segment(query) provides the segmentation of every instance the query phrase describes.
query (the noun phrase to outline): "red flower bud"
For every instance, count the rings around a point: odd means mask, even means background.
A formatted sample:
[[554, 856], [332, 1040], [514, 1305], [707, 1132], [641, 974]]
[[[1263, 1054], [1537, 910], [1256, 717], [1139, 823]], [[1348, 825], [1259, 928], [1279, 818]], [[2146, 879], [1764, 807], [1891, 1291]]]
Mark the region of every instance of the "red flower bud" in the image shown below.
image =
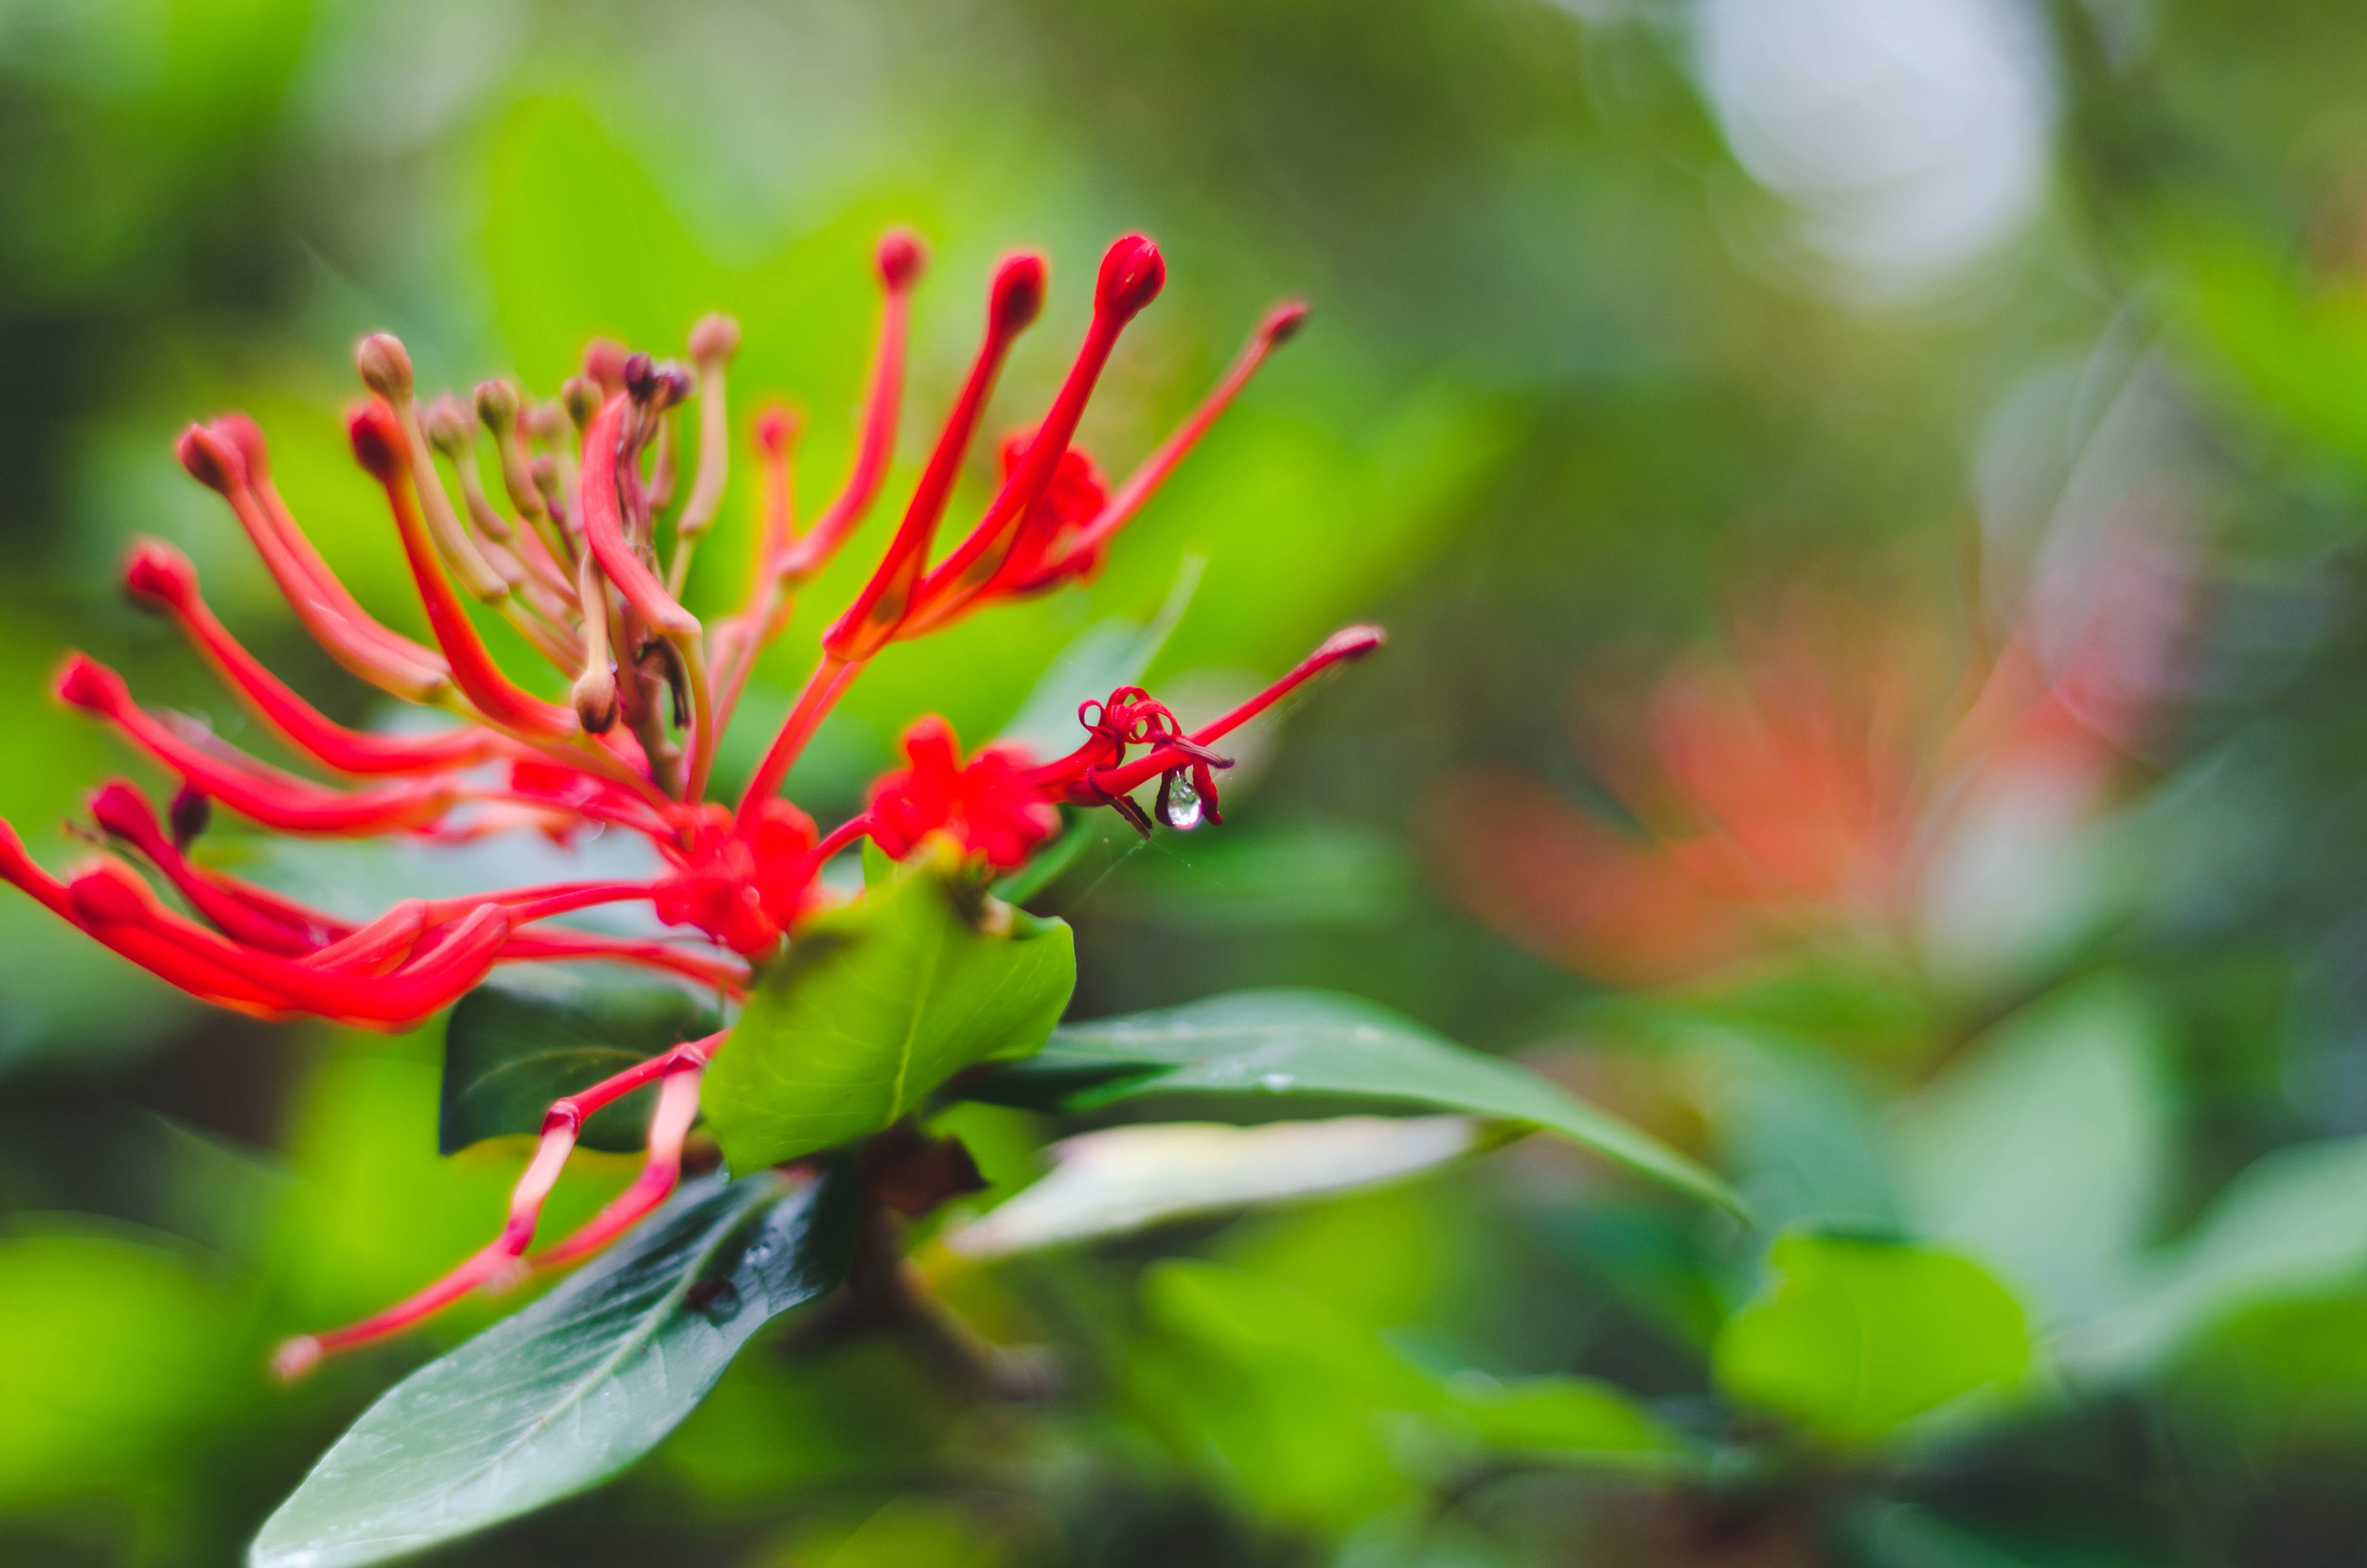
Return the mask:
[[78, 651], [70, 653], [60, 668], [54, 682], [55, 694], [67, 704], [90, 713], [109, 714], [131, 703], [127, 686], [118, 674]]
[[355, 405], [347, 414], [348, 436], [357, 461], [373, 477], [385, 486], [397, 483], [408, 467], [408, 448], [404, 434], [392, 409], [383, 400], [375, 398]]
[[1041, 313], [1047, 287], [1047, 268], [1042, 257], [1034, 253], [1020, 253], [1006, 259], [997, 271], [990, 290], [989, 323], [994, 333], [1008, 337], [1031, 326]]
[[1104, 257], [1097, 276], [1095, 312], [1122, 322], [1131, 318], [1154, 299], [1163, 288], [1166, 275], [1164, 260], [1154, 241], [1142, 235], [1128, 235], [1113, 242]]
[[124, 587], [135, 602], [172, 610], [184, 609], [198, 591], [194, 566], [183, 553], [164, 542], [152, 539], [136, 540], [124, 569]]
[[926, 261], [926, 246], [913, 230], [899, 226], [887, 231], [879, 241], [875, 258], [878, 273], [885, 286], [892, 291], [908, 289], [917, 279]]
[[244, 478], [237, 450], [205, 425], [192, 424], [184, 431], [176, 445], [176, 454], [183, 468], [194, 478], [208, 488], [225, 495]]

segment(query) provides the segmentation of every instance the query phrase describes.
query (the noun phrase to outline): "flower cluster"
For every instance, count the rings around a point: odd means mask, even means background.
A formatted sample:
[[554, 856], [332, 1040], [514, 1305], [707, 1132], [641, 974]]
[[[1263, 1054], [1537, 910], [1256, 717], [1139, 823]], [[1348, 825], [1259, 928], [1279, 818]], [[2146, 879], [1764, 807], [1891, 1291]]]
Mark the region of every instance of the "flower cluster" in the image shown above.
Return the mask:
[[[310, 1015], [391, 1030], [421, 1022], [508, 960], [598, 958], [660, 970], [738, 1000], [828, 895], [820, 868], [864, 836], [899, 859], [937, 834], [980, 867], [1016, 868], [1059, 827], [1059, 806], [1112, 806], [1148, 834], [1151, 823], [1130, 794], [1158, 780], [1157, 813], [1177, 829], [1217, 818], [1216, 743], [1299, 684], [1379, 644], [1369, 627], [1339, 633], [1265, 693], [1197, 730], [1131, 686], [1080, 710], [1086, 736], [1073, 754], [1042, 762], [1002, 745], [965, 757], [942, 719], [921, 718], [902, 740], [908, 765], [879, 780], [863, 813], [825, 833], [779, 792], [801, 750], [864, 666], [890, 644], [945, 628], [980, 609], [1091, 578], [1122, 529], [1305, 312], [1297, 304], [1274, 310], [1196, 414], [1113, 490], [1072, 438], [1123, 329], [1162, 289], [1165, 262], [1148, 239], [1121, 238], [1103, 258], [1085, 342], [1042, 419], [1003, 447], [1003, 478], [984, 514], [951, 551], [932, 561], [938, 527], [1006, 355], [1042, 307], [1045, 263], [1020, 254], [994, 275], [984, 340], [878, 568], [821, 638], [821, 659], [735, 807], [706, 798], [718, 744], [761, 650], [788, 626], [795, 596], [841, 548], [881, 494], [899, 422], [909, 299], [925, 259], [917, 240], [899, 230], [876, 253], [884, 303], [852, 474], [831, 503], [802, 527], [789, 500], [795, 421], [776, 411], [757, 419], [761, 532], [744, 601], [705, 621], [680, 602], [692, 556], [722, 501], [730, 431], [723, 383], [740, 333], [721, 315], [696, 325], [685, 365], [596, 342], [554, 402], [532, 403], [506, 381], [420, 403], [402, 345], [383, 333], [362, 341], [356, 364], [370, 395], [347, 418], [353, 454], [383, 490], [434, 641], [428, 647], [376, 621], [340, 583], [275, 490], [262, 432], [237, 414], [190, 427], [178, 446], [184, 468], [225, 499], [305, 629], [346, 668], [380, 690], [462, 721], [428, 735], [359, 732], [316, 710], [238, 642], [207, 607], [190, 561], [161, 542], [139, 543], [124, 574], [133, 597], [170, 617], [262, 724], [337, 783], [295, 775], [225, 744], [193, 719], [141, 706], [118, 674], [77, 652], [56, 680], [62, 700], [106, 722], [181, 783], [164, 812], [132, 782], [109, 781], [90, 798], [90, 817], [112, 850], [58, 879], [0, 823], [0, 875], [114, 951], [207, 1002], [266, 1018]], [[189, 852], [216, 806], [279, 833], [449, 840], [536, 829], [562, 842], [590, 826], [641, 835], [664, 860], [659, 876], [525, 886], [455, 899], [407, 900], [364, 923], [341, 918], [203, 863]], [[541, 1210], [586, 1115], [640, 1086], [661, 1082], [642, 1177], [582, 1229], [533, 1260], [568, 1261], [606, 1243], [671, 1191], [717, 1036], [685, 1044], [552, 1106], [500, 1238], [429, 1289], [361, 1324], [292, 1342], [278, 1363], [291, 1375], [329, 1351], [377, 1339], [522, 1266]], [[550, 702], [505, 673], [481, 636], [468, 600], [506, 621], [569, 683], [569, 701]], [[682, 939], [632, 939], [551, 922], [592, 906], [640, 902]]]
[[1683, 660], [1648, 684], [1638, 720], [1590, 734], [1590, 759], [1643, 834], [1620, 829], [1511, 769], [1472, 769], [1447, 781], [1427, 812], [1433, 856], [1448, 885], [1478, 917], [1542, 956], [1602, 982], [1635, 987], [1698, 984], [1809, 943], [1839, 939], [1910, 959], [1934, 979], [1988, 983], [1984, 971], [2059, 924], [2079, 839], [2109, 803], [2113, 783], [2171, 679], [2189, 595], [2184, 549], [2132, 525], [2107, 540], [2091, 585], [2059, 584], [2034, 598], [2000, 646], [1951, 655], [1933, 645], [1940, 614], [1922, 602], [1791, 590], [1745, 626], [1740, 664]]

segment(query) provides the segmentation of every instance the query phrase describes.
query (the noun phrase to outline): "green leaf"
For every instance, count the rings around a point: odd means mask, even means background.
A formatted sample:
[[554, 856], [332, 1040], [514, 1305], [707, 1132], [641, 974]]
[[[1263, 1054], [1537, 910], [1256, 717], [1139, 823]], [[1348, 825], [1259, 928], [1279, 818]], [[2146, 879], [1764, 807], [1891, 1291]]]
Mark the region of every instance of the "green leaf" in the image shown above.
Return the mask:
[[1900, 1424], [1973, 1390], [2006, 1384], [2020, 1375], [2028, 1360], [2028, 1328], [2022, 1310], [2006, 1289], [1978, 1265], [1959, 1256], [1913, 1246], [1792, 1232], [1777, 1239], [1769, 1256], [1777, 1277], [1771, 1288], [1730, 1319], [1714, 1350], [1714, 1367], [1719, 1382], [1739, 1399], [1785, 1414], [1831, 1439], [1853, 1444], [1877, 1441]]
[[731, 1184], [712, 1178], [691, 1184], [613, 1251], [537, 1302], [404, 1380], [363, 1415], [265, 1524], [249, 1553], [250, 1568], [350, 1568], [410, 1555], [584, 1489], [615, 1474], [654, 1446], [702, 1400], [748, 1337], [774, 1315], [822, 1295], [845, 1276], [853, 1245], [852, 1184], [836, 1174], [800, 1184], [768, 1171]]
[[1688, 1452], [1682, 1441], [1616, 1386], [1588, 1378], [1552, 1376], [1501, 1382], [1491, 1379], [1459, 1375], [1448, 1381], [1447, 1391], [1457, 1412], [1490, 1447], [1529, 1456], [1656, 1467], [1682, 1459]]
[[2084, 1317], [2112, 1304], [2126, 1287], [2171, 1182], [2175, 1156], [2162, 1021], [2146, 994], [2125, 978], [2105, 976], [2065, 989], [2016, 1014], [1904, 1107], [1892, 1123], [1894, 1160], [1917, 1232], [1982, 1256], [2055, 1321]]
[[1345, 995], [1313, 990], [1271, 989], [1236, 992], [1178, 1007], [1061, 1027], [1044, 1051], [961, 1084], [963, 1096], [1039, 1111], [1083, 1112], [1129, 1099], [1148, 1113], [1183, 1119], [1272, 1121], [1341, 1114], [1414, 1114], [1451, 1111], [1511, 1121], [1557, 1132], [1645, 1175], [1740, 1213], [1738, 1203], [1717, 1178], [1664, 1145], [1516, 1065], [1458, 1048], [1389, 1009]]
[[[506, 968], [460, 1000], [447, 1025], [438, 1130], [439, 1151], [449, 1154], [489, 1137], [540, 1131], [544, 1112], [559, 1097], [582, 1090], [674, 1045], [716, 1031], [722, 1024], [713, 1007], [677, 986], [593, 981], [555, 965]], [[588, 1118], [578, 1141], [586, 1149], [636, 1151], [644, 1143], [655, 1090], [639, 1090]]]
[[1387, 1118], [1366, 1116], [1283, 1122], [1247, 1128], [1218, 1124], [1165, 1123], [1115, 1127], [1071, 1137], [1052, 1147], [1057, 1167], [977, 1221], [949, 1232], [943, 1239], [955, 1253], [971, 1257], [996, 1256], [1134, 1230], [1176, 1218], [1332, 1192], [1403, 1178], [1488, 1146], [1482, 1124], [1462, 1116]]
[[976, 1062], [1032, 1052], [1048, 1037], [1075, 986], [1074, 942], [1066, 923], [1007, 910], [1007, 930], [988, 932], [963, 908], [947, 865], [923, 855], [850, 906], [826, 913], [801, 928], [785, 957], [764, 970], [730, 1043], [706, 1075], [702, 1098], [709, 1123], [735, 1169], [754, 1169], [839, 1145], [883, 1129], [920, 1106], [946, 1077]]
[[2132, 1372], [2166, 1355], [2205, 1328], [2240, 1310], [2276, 1299], [2346, 1288], [2367, 1268], [2367, 1136], [2292, 1145], [2263, 1157], [2237, 1175], [2179, 1240], [2148, 1260], [2128, 1303], [2067, 1335], [2064, 1353], [2091, 1372]]

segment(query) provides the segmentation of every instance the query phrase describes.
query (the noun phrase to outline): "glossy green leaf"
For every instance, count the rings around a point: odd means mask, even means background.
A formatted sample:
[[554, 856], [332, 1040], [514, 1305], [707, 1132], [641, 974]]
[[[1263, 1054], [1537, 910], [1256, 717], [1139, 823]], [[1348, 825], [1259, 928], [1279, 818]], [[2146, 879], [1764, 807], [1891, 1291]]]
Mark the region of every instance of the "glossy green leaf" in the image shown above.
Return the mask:
[[1074, 987], [1073, 937], [1065, 923], [1008, 910], [1006, 929], [985, 931], [958, 896], [948, 867], [924, 854], [852, 905], [822, 915], [802, 928], [787, 955], [762, 971], [746, 1011], [705, 1078], [702, 1097], [708, 1122], [735, 1168], [754, 1169], [847, 1142], [883, 1129], [919, 1106], [948, 1076], [973, 1063], [1032, 1052], [1048, 1037]]
[[1914, 1246], [1793, 1231], [1779, 1238], [1770, 1252], [1773, 1286], [1730, 1320], [1715, 1347], [1714, 1365], [1719, 1383], [1739, 1399], [1790, 1417], [1829, 1438], [1850, 1444], [1876, 1441], [1907, 1420], [1974, 1390], [2003, 1385], [2019, 1377], [2028, 1362], [2029, 1329], [2020, 1305], [1993, 1276], [1965, 1256]]
[[[447, 1025], [438, 1131], [439, 1151], [449, 1154], [490, 1136], [537, 1133], [549, 1105], [684, 1041], [701, 1038], [721, 1026], [714, 1007], [677, 986], [593, 980], [558, 966], [516, 966], [502, 971], [461, 999]], [[654, 1091], [643, 1089], [589, 1117], [578, 1140], [583, 1147], [627, 1152], [642, 1148]]]
[[250, 1568], [350, 1568], [416, 1553], [591, 1487], [621, 1470], [656, 1444], [701, 1401], [743, 1343], [773, 1316], [824, 1294], [845, 1275], [853, 1241], [852, 1188], [837, 1175], [801, 1184], [768, 1171], [731, 1184], [712, 1178], [691, 1184], [616, 1248], [537, 1302], [406, 1379], [369, 1408], [266, 1523], [250, 1551]]
[[1346, 1114], [1461, 1113], [1517, 1122], [1559, 1133], [1640, 1173], [1733, 1209], [1737, 1202], [1717, 1178], [1665, 1146], [1514, 1064], [1463, 1050], [1389, 1009], [1344, 994], [1272, 989], [1237, 992], [1177, 1007], [1061, 1027], [1043, 1051], [962, 1084], [965, 1096], [1041, 1111], [1082, 1112], [1128, 1099], [1148, 1115], [1180, 1119], [1272, 1121]]

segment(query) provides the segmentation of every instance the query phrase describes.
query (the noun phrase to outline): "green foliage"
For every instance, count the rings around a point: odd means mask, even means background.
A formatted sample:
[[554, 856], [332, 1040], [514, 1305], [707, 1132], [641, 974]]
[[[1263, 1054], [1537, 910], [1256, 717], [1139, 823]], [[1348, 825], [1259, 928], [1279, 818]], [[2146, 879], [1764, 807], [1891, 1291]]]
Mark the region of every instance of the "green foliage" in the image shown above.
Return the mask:
[[1075, 957], [1068, 925], [1014, 910], [996, 914], [1004, 929], [983, 930], [973, 896], [956, 886], [948, 868], [924, 854], [849, 907], [823, 914], [804, 926], [787, 956], [764, 970], [727, 1049], [709, 1071], [702, 1092], [706, 1116], [734, 1168], [750, 1170], [839, 1145], [883, 1129], [919, 1107], [948, 1077], [977, 1062], [1030, 1053], [1050, 1034], [1075, 985]]
[[[678, 1043], [712, 1033], [721, 1025], [714, 1007], [677, 986], [595, 979], [554, 966], [512, 966], [492, 975], [454, 1007], [447, 1024], [437, 1139], [440, 1152], [451, 1153], [486, 1138], [540, 1132], [545, 1110], [557, 1099], [602, 1080]], [[643, 1147], [654, 1088], [633, 1092], [590, 1117], [578, 1135], [585, 1149], [630, 1151]]]
[[140, 1486], [143, 1474], [179, 1440], [206, 1424], [220, 1405], [242, 1399], [257, 1380], [242, 1357], [252, 1349], [242, 1329], [247, 1304], [173, 1255], [123, 1238], [94, 1235], [55, 1234], [0, 1239], [0, 1502], [15, 1505]]
[[1571, 1377], [1545, 1377], [1504, 1382], [1486, 1378], [1455, 1378], [1446, 1384], [1452, 1408], [1489, 1447], [1520, 1455], [1597, 1465], [1664, 1469], [1686, 1453], [1683, 1443], [1622, 1391], [1598, 1380]]
[[1716, 1178], [1664, 1146], [1510, 1063], [1460, 1050], [1398, 1014], [1355, 998], [1314, 991], [1267, 990], [1234, 993], [1177, 1007], [1062, 1027], [1043, 1051], [961, 1085], [961, 1094], [990, 1102], [1071, 1113], [1124, 1103], [1140, 1115], [1259, 1121], [1356, 1112], [1406, 1114], [1451, 1110], [1556, 1131], [1641, 1174], [1731, 1208], [1739, 1205]]
[[1261, 1510], [1292, 1522], [1343, 1523], [1387, 1508], [1415, 1479], [1398, 1455], [1419, 1447], [1409, 1422], [1450, 1456], [1458, 1440], [1485, 1452], [1551, 1453], [1554, 1463], [1663, 1470], [1685, 1461], [1686, 1446], [1619, 1390], [1583, 1379], [1496, 1380], [1467, 1375], [1445, 1378], [1411, 1360], [1357, 1317], [1298, 1290], [1249, 1273], [1206, 1262], [1175, 1260], [1148, 1270], [1141, 1285], [1144, 1311], [1167, 1341], [1142, 1367], [1142, 1418], [1177, 1443], [1216, 1455], [1229, 1483], [1255, 1499]]
[[2023, 1372], [2029, 1359], [2029, 1332], [2020, 1306], [1985, 1270], [1964, 1256], [1911, 1245], [1792, 1232], [1779, 1238], [1769, 1252], [1771, 1286], [1728, 1323], [1715, 1348], [1718, 1381], [1737, 1398], [1790, 1417], [1819, 1434], [1845, 1445], [1874, 1442], [1907, 1421], [1970, 1392], [2008, 1385]]
[[252, 1568], [349, 1568], [412, 1554], [595, 1485], [644, 1454], [693, 1409], [747, 1339], [774, 1316], [819, 1296], [844, 1277], [854, 1239], [845, 1183], [828, 1177], [795, 1184], [769, 1172], [732, 1184], [711, 1179], [690, 1185], [615, 1249], [545, 1297], [398, 1384], [366, 1412], [265, 1525], [250, 1552]]
[[1984, 1258], [2050, 1317], [2091, 1315], [2118, 1300], [2157, 1221], [2169, 1173], [2172, 1130], [2160, 1009], [2124, 977], [2106, 977], [2065, 990], [2012, 1017], [1903, 1108], [1891, 1131], [1895, 1161], [1918, 1232]]

